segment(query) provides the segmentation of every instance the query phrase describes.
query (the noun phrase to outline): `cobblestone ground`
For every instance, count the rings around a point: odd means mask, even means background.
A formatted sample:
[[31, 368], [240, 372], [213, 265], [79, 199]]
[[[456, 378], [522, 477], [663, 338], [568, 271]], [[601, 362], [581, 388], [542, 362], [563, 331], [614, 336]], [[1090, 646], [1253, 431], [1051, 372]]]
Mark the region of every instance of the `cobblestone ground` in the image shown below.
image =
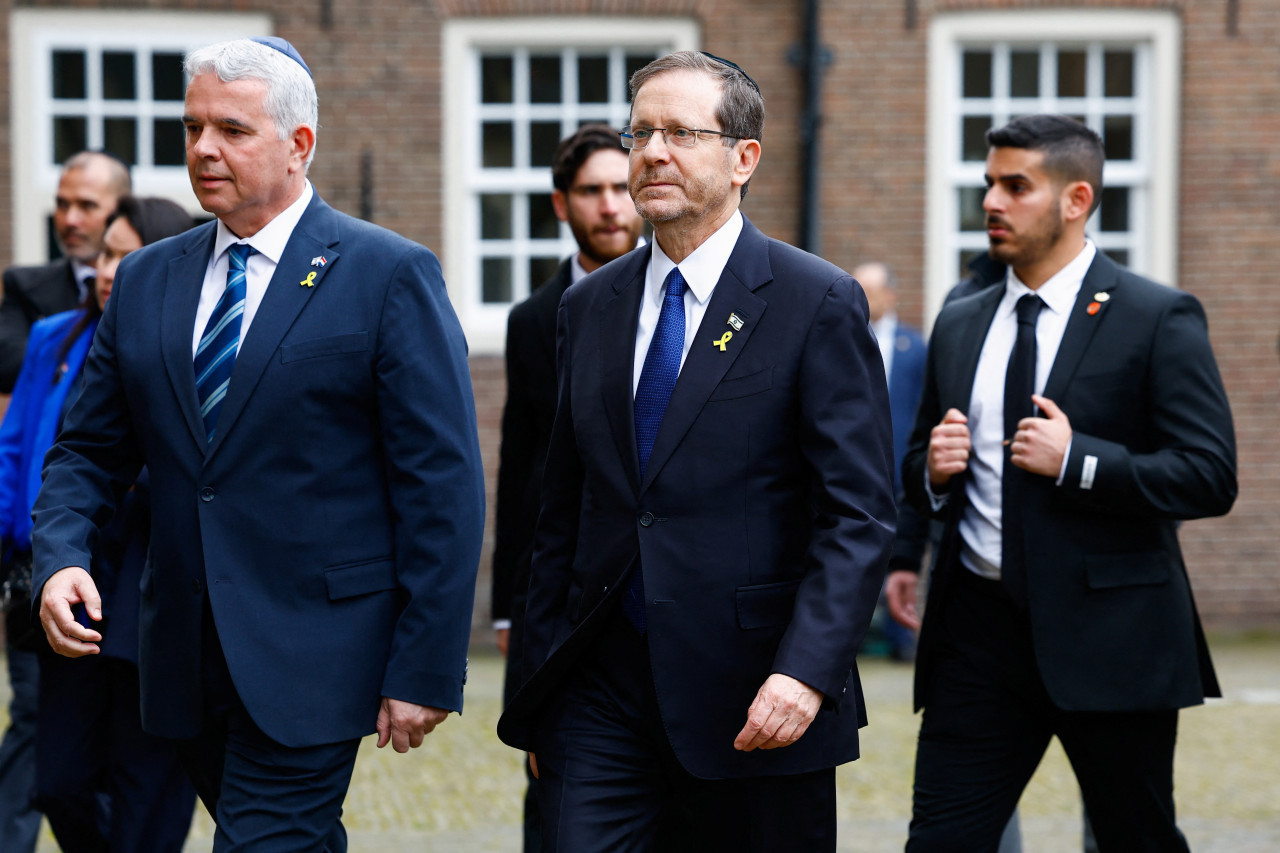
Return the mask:
[[[400, 853], [404, 851], [459, 851], [463, 853], [517, 853], [522, 787], [521, 755], [501, 745], [492, 733], [499, 709], [501, 666], [498, 657], [478, 648], [473, 655], [465, 716], [453, 717], [428, 738], [426, 747], [405, 755], [375, 749], [371, 738], [364, 742], [344, 812], [353, 853]], [[1212, 648], [1227, 697], [1182, 714], [1176, 772], [1179, 822], [1197, 853], [1270, 853], [1280, 850], [1280, 634], [1274, 636], [1216, 640]], [[862, 667], [872, 726], [863, 732], [863, 758], [838, 772], [841, 853], [885, 853], [901, 851], [910, 810], [910, 784], [918, 719], [910, 713], [910, 667], [869, 660]], [[1055, 741], [1020, 804], [1026, 853], [1073, 853], [1080, 850], [1080, 799], [1067, 760]], [[210, 851], [213, 824], [199, 808], [186, 848], [187, 853]], [[39, 853], [54, 853], [58, 849], [46, 827]]]

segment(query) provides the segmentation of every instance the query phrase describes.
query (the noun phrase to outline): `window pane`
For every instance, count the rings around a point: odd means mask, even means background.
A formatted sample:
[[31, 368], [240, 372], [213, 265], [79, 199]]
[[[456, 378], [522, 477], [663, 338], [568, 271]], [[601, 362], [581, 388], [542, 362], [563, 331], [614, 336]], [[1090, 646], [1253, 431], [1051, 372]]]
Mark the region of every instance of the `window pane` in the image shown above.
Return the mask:
[[964, 97], [975, 98], [984, 98], [992, 96], [992, 53], [988, 51], [966, 50], [963, 55], [963, 71], [962, 92]]
[[624, 89], [626, 93], [626, 99], [629, 104], [631, 100], [629, 86], [631, 76], [638, 70], [657, 58], [655, 54], [651, 53], [644, 53], [634, 54], [628, 53], [625, 59], [625, 72]]
[[1104, 55], [1104, 95], [1108, 97], [1132, 97], [1134, 93], [1134, 56], [1133, 51], [1106, 51]]
[[482, 165], [487, 168], [508, 168], [514, 165], [513, 138], [513, 125], [509, 122], [484, 122], [482, 126]]
[[511, 279], [512, 263], [510, 258], [485, 258], [482, 262], [482, 302], [487, 303], [504, 303], [512, 301], [512, 283]]
[[137, 96], [136, 88], [135, 55], [131, 52], [104, 51], [102, 55], [102, 74], [103, 98], [107, 100], [136, 100]]
[[555, 275], [561, 262], [559, 257], [534, 257], [529, 260], [530, 285], [531, 289], [537, 289]]
[[73, 155], [87, 148], [87, 123], [85, 117], [67, 116], [54, 116], [53, 121], [54, 162], [60, 164]]
[[533, 193], [528, 196], [529, 214], [529, 226], [528, 235], [530, 239], [545, 239], [554, 240], [559, 238], [559, 221], [556, 217], [550, 194], [544, 193]]
[[152, 57], [152, 64], [153, 100], [160, 101], [182, 101], [184, 97], [184, 83], [182, 63], [183, 57], [180, 53], [155, 53]]
[[560, 122], [530, 122], [530, 165], [537, 167], [548, 167], [552, 165], [555, 151], [560, 141]]
[[481, 60], [481, 95], [483, 103], [511, 103], [513, 99], [513, 59], [509, 56], [483, 56]]
[[1127, 250], [1113, 249], [1107, 249], [1103, 252], [1119, 265], [1128, 266], [1129, 260], [1129, 253]]
[[958, 267], [956, 271], [956, 281], [959, 281], [970, 276], [969, 264], [973, 262], [983, 252], [979, 250], [964, 250], [959, 253], [958, 262]]
[[185, 135], [182, 123], [176, 119], [154, 119], [153, 124], [153, 165], [160, 166], [181, 166], [185, 164]]
[[983, 202], [986, 191], [984, 187], [959, 187], [958, 192], [959, 216], [960, 230], [970, 232], [985, 231], [985, 212], [983, 208]]
[[1133, 117], [1129, 115], [1111, 115], [1104, 118], [1104, 128], [1103, 135], [1105, 155], [1108, 161], [1133, 159]]
[[1039, 64], [1040, 56], [1037, 51], [1012, 51], [1010, 58], [1010, 93], [1012, 97], [1039, 97]]
[[1086, 53], [1082, 51], [1060, 51], [1058, 55], [1058, 97], [1083, 97], [1086, 93]]
[[963, 121], [962, 159], [966, 161], [985, 161], [989, 149], [984, 135], [992, 126], [992, 116], [966, 116]]
[[82, 99], [86, 97], [86, 61], [84, 51], [52, 51], [52, 75], [53, 97], [65, 99]]
[[578, 57], [578, 99], [580, 103], [608, 103], [608, 57]]
[[512, 216], [513, 200], [510, 194], [480, 194], [481, 212], [481, 238], [503, 240], [513, 237]]
[[535, 103], [559, 103], [561, 99], [561, 61], [559, 56], [540, 56], [530, 58], [530, 102]]
[[1104, 232], [1125, 232], [1129, 230], [1130, 224], [1129, 208], [1130, 192], [1129, 187], [1104, 187], [1099, 212], [1100, 230]]
[[104, 143], [104, 149], [118, 157], [130, 166], [137, 165], [137, 134], [136, 119], [129, 117], [109, 117], [103, 119]]

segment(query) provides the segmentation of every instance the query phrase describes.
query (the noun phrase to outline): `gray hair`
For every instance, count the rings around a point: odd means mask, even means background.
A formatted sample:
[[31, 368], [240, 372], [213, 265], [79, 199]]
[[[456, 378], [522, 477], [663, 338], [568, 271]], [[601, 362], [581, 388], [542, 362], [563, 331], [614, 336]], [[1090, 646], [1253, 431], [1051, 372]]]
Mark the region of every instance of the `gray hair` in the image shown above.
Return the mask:
[[[732, 146], [739, 139], [762, 140], [765, 116], [763, 97], [756, 85], [742, 70], [699, 52], [691, 51], [680, 51], [660, 57], [635, 72], [630, 79], [630, 93], [633, 102], [641, 87], [652, 78], [669, 71], [684, 70], [706, 73], [721, 83], [721, 98], [716, 110], [716, 117], [724, 134], [723, 141], [726, 146]], [[747, 193], [749, 181], [740, 188], [742, 197]]]
[[[318, 129], [318, 97], [313, 79], [301, 65], [277, 50], [249, 39], [239, 39], [199, 48], [187, 54], [183, 65], [188, 81], [201, 74], [214, 73], [224, 82], [251, 79], [262, 80], [267, 86], [264, 108], [275, 125], [279, 140], [288, 140], [297, 126], [307, 126], [315, 133]], [[314, 145], [304, 166], [308, 168], [315, 152]]]

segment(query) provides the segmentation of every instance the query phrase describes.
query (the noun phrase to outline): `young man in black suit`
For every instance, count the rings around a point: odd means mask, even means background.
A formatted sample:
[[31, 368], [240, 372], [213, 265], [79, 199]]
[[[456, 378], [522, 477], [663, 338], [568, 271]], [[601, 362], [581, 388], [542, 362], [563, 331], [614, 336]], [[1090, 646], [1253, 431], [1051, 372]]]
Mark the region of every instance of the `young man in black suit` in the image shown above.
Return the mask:
[[[618, 131], [602, 124], [585, 125], [560, 143], [552, 164], [552, 201], [558, 218], [568, 224], [580, 249], [564, 260], [555, 274], [509, 313], [506, 348], [507, 399], [503, 414], [498, 483], [491, 605], [499, 648], [507, 659], [504, 699], [509, 702], [520, 682], [524, 612], [534, 527], [537, 519], [542, 474], [556, 403], [555, 344], [557, 307], [566, 289], [592, 271], [635, 248], [644, 224], [627, 191], [627, 158]], [[525, 852], [532, 853], [540, 848], [535, 778], [531, 776], [525, 802]]]
[[[1220, 694], [1177, 541], [1177, 521], [1229, 512], [1237, 491], [1234, 434], [1229, 406], [1211, 349], [1203, 310], [1195, 297], [1133, 275], [1104, 256], [1085, 235], [1085, 226], [1101, 195], [1104, 152], [1098, 135], [1069, 117], [1026, 116], [988, 134], [986, 221], [992, 259], [1009, 267], [1005, 281], [948, 303], [935, 323], [922, 401], [904, 467], [904, 486], [919, 508], [943, 515], [947, 527], [935, 562], [916, 664], [916, 706], [925, 708], [919, 740], [909, 851], [991, 850], [1050, 739], [1056, 734], [1073, 764], [1102, 851], [1185, 851], [1174, 817], [1172, 772], [1178, 710]], [[894, 571], [887, 586], [892, 609], [914, 619], [916, 575]]]

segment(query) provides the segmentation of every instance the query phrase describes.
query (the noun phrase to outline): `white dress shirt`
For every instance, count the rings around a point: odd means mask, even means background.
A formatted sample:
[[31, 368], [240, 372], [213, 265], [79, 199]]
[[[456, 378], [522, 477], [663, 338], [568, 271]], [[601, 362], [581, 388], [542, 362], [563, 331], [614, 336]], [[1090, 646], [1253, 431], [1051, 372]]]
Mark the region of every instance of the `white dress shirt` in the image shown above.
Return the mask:
[[72, 259], [71, 263], [74, 278], [76, 282], [79, 298], [83, 302], [90, 294], [90, 280], [96, 280], [96, 266], [85, 264], [77, 260]]
[[[685, 319], [684, 345], [680, 364], [682, 368], [717, 283], [742, 231], [744, 218], [736, 210], [732, 217], [678, 265], [688, 286], [684, 296]], [[662, 250], [659, 242], [654, 240], [650, 263], [647, 269], [637, 331], [633, 369], [633, 396], [638, 385], [647, 353], [661, 312], [667, 276], [676, 265]]]
[[303, 192], [297, 200], [251, 237], [243, 240], [233, 233], [222, 221], [218, 221], [214, 247], [206, 270], [194, 325], [192, 349], [193, 359], [206, 325], [225, 289], [228, 265], [228, 248], [234, 243], [246, 243], [256, 250], [246, 263], [246, 299], [239, 340], [243, 342], [290, 237], [314, 193], [310, 182], [306, 180]]
[[[970, 481], [966, 489], [967, 501], [958, 526], [963, 542], [961, 561], [975, 573], [998, 580], [1002, 550], [1002, 481], [1005, 439], [1003, 409], [1006, 368], [1017, 335], [1016, 302], [1024, 294], [1035, 293], [1045, 302], [1036, 325], [1037, 354], [1035, 376], [1035, 392], [1042, 395], [1073, 306], [1097, 249], [1087, 240], [1083, 251], [1034, 292], [1009, 269], [1004, 294], [990, 326], [978, 362], [968, 414], [972, 450], [969, 461]], [[1067, 447], [1061, 470], [1065, 470], [1071, 447]]]

